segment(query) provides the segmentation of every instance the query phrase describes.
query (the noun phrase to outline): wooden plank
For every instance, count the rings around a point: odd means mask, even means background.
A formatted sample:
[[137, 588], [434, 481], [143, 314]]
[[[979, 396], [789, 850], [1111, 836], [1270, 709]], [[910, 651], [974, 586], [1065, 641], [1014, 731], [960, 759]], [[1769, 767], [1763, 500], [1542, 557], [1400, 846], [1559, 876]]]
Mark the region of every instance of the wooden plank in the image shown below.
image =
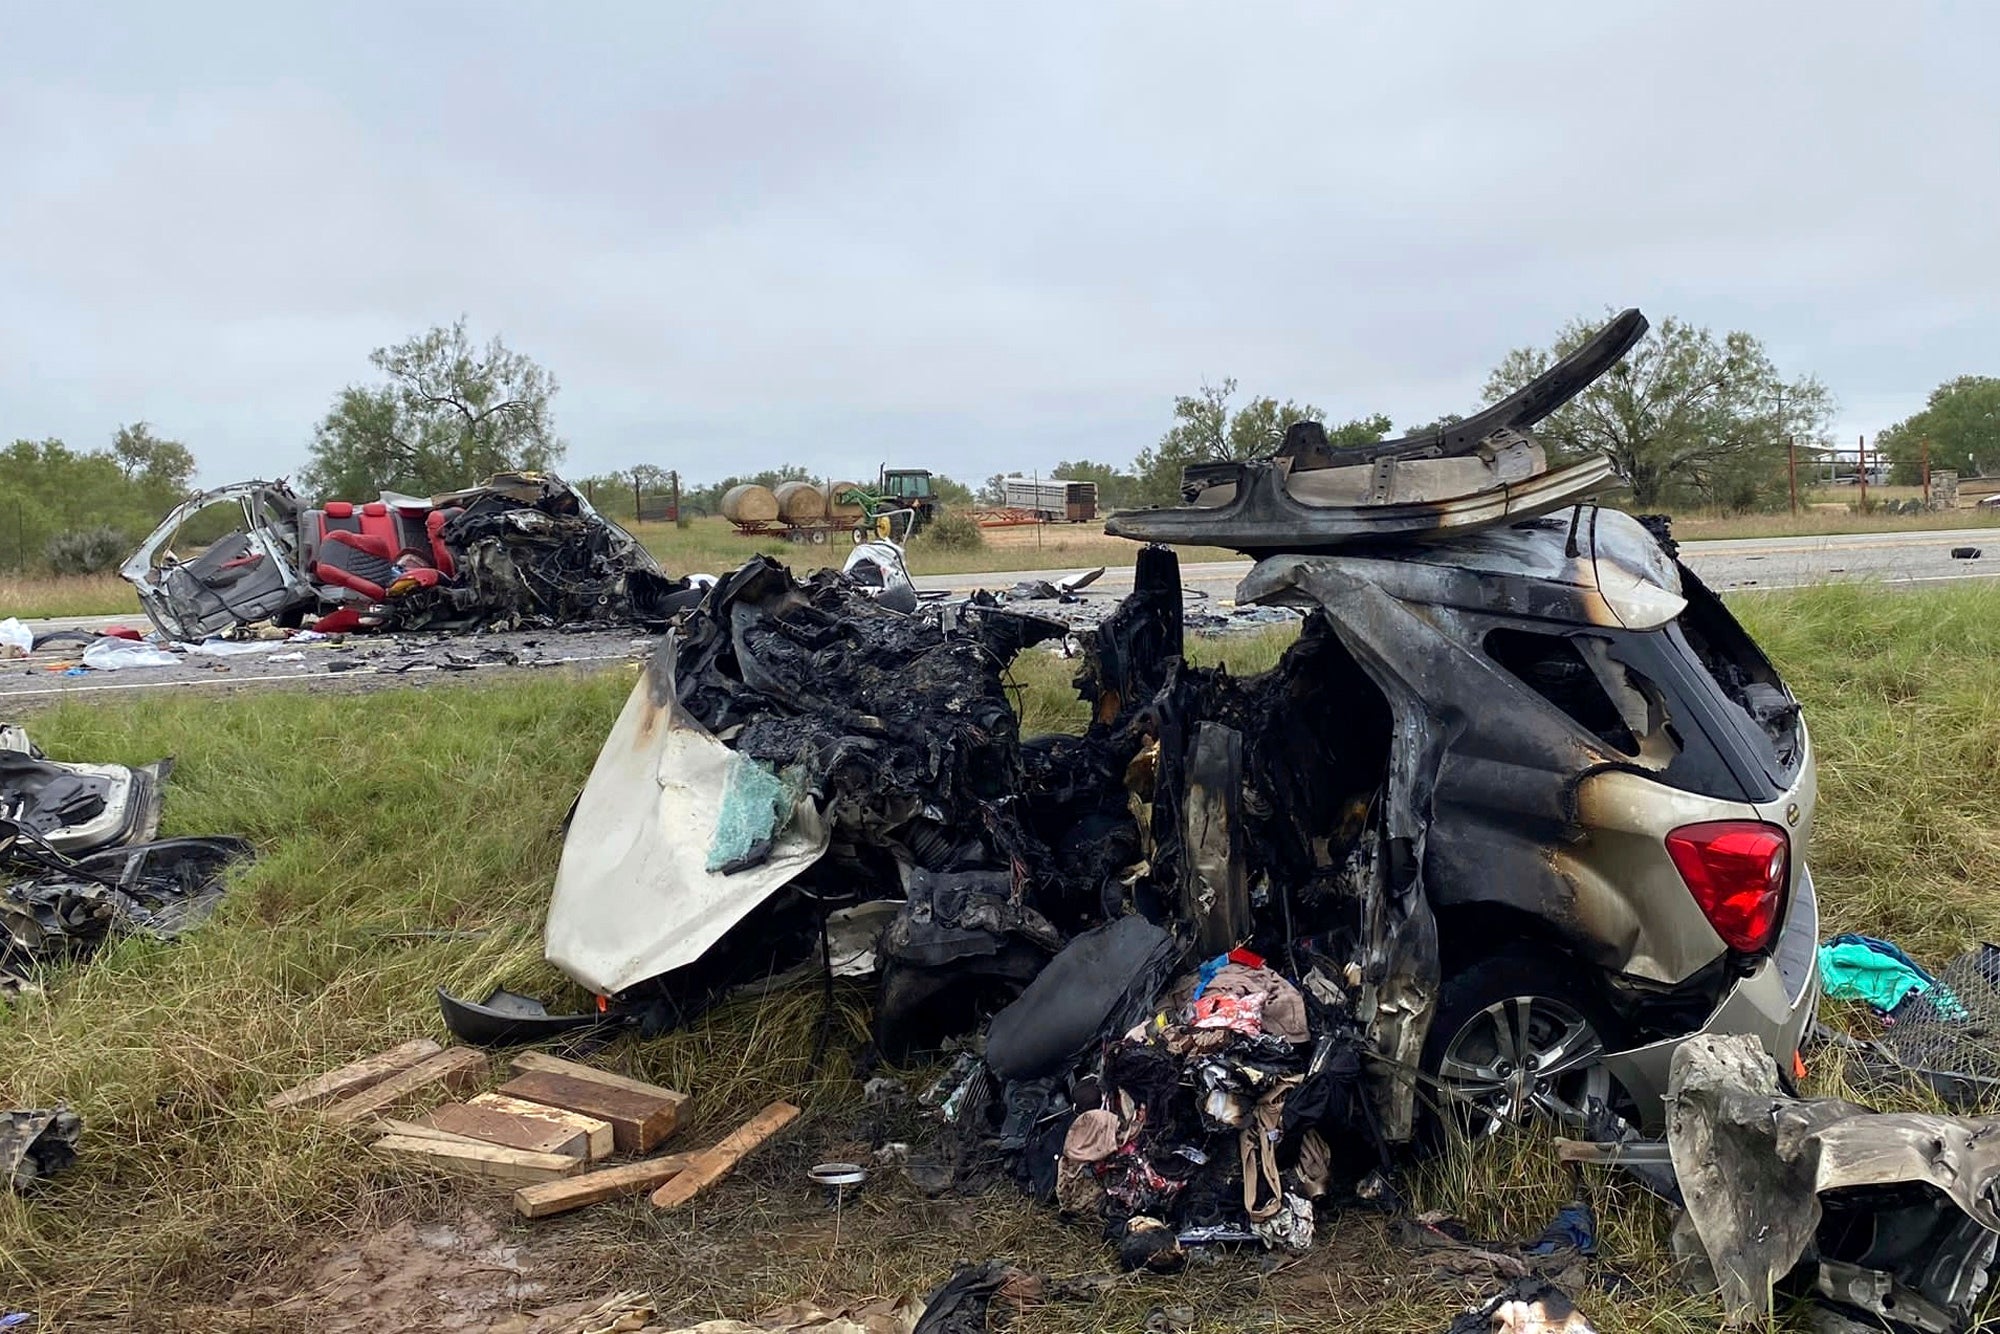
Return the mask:
[[536, 1218], [562, 1213], [606, 1200], [658, 1187], [683, 1170], [692, 1157], [686, 1154], [671, 1154], [581, 1174], [564, 1180], [522, 1187], [514, 1192], [515, 1207], [523, 1217]]
[[651, 1084], [619, 1074], [559, 1058], [543, 1052], [530, 1050], [518, 1053], [511, 1058], [510, 1065], [516, 1074], [535, 1072], [567, 1075], [642, 1094], [649, 1094], [674, 1102], [682, 1108], [681, 1119], [685, 1118], [685, 1108], [690, 1096], [664, 1086]]
[[796, 1106], [781, 1101], [768, 1106], [713, 1147], [697, 1154], [685, 1169], [657, 1189], [650, 1198], [656, 1208], [672, 1208], [684, 1204], [726, 1174], [744, 1157], [792, 1122], [801, 1112]]
[[465, 1144], [482, 1144], [486, 1142], [476, 1138], [443, 1130], [431, 1125], [386, 1117], [378, 1117], [364, 1124], [358, 1125], [354, 1129], [380, 1135], [389, 1135], [440, 1140]]
[[560, 1179], [580, 1171], [580, 1160], [569, 1156], [533, 1153], [488, 1144], [468, 1143], [393, 1134], [375, 1142], [372, 1148], [376, 1151], [414, 1159], [446, 1171], [497, 1180], [534, 1183]]
[[277, 1094], [265, 1103], [266, 1110], [277, 1111], [309, 1108], [359, 1093], [441, 1051], [440, 1045], [430, 1038], [417, 1038], [377, 1054], [354, 1061]]
[[480, 1107], [467, 1103], [451, 1103], [435, 1108], [425, 1119], [430, 1125], [491, 1144], [531, 1152], [555, 1154], [582, 1159], [587, 1157], [588, 1137], [584, 1130], [539, 1119], [529, 1119], [488, 1107]]
[[646, 1153], [667, 1139], [678, 1126], [683, 1099], [675, 1100], [565, 1074], [531, 1070], [508, 1081], [496, 1090], [503, 1095], [571, 1111], [611, 1123], [615, 1147], [625, 1153]]
[[336, 1124], [348, 1124], [364, 1120], [433, 1085], [440, 1085], [454, 1093], [462, 1092], [486, 1078], [491, 1069], [483, 1052], [471, 1047], [457, 1047], [438, 1053], [362, 1092], [324, 1109], [322, 1115]]
[[614, 1132], [609, 1122], [582, 1114], [497, 1093], [482, 1093], [468, 1100], [468, 1105], [478, 1108], [488, 1108], [518, 1117], [544, 1121], [553, 1126], [567, 1127], [582, 1134], [584, 1141], [582, 1152], [587, 1161], [597, 1161], [610, 1156], [615, 1146]]

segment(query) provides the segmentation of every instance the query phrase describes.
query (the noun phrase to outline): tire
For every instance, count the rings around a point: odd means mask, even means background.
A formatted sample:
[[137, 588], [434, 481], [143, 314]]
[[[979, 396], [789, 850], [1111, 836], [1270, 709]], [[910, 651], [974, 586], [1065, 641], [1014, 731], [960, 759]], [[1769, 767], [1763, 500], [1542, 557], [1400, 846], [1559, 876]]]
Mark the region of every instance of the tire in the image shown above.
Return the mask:
[[1622, 1045], [1617, 1019], [1575, 974], [1582, 965], [1557, 951], [1515, 948], [1476, 961], [1444, 981], [1423, 1053], [1424, 1089], [1434, 1130], [1445, 1130], [1454, 1123], [1471, 1137], [1491, 1136], [1504, 1126], [1547, 1118], [1572, 1129], [1583, 1130], [1590, 1120], [1592, 1099], [1617, 1109], [1625, 1099], [1596, 1058]]

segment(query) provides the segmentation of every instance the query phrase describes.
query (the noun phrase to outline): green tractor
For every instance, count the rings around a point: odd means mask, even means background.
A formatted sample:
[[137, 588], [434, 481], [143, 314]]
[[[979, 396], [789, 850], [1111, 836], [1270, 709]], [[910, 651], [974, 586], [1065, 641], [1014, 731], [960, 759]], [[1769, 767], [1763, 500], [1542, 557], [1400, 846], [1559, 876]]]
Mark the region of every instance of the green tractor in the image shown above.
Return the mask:
[[[862, 506], [866, 516], [864, 526], [878, 535], [907, 539], [920, 531], [936, 517], [937, 505], [931, 471], [922, 469], [889, 469], [885, 466], [879, 470], [877, 487], [871, 492], [858, 487], [846, 492], [847, 499]], [[899, 523], [895, 521], [906, 513], [908, 517]]]

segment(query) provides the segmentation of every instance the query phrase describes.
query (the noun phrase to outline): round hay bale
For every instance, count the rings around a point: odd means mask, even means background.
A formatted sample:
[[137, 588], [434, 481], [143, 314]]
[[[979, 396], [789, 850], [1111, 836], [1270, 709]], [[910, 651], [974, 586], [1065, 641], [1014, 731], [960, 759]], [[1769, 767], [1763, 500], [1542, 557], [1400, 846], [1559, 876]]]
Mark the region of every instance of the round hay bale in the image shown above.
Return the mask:
[[842, 498], [858, 487], [857, 483], [846, 481], [836, 481], [827, 491], [827, 512], [830, 517], [858, 519], [864, 515], [864, 507], [857, 503], [844, 502]]
[[786, 481], [772, 491], [781, 516], [788, 522], [818, 521], [826, 517], [827, 511], [826, 497], [817, 487], [806, 481]]
[[725, 518], [735, 523], [764, 523], [776, 520], [780, 512], [779, 504], [771, 489], [752, 483], [745, 483], [732, 488], [723, 495], [720, 507]]

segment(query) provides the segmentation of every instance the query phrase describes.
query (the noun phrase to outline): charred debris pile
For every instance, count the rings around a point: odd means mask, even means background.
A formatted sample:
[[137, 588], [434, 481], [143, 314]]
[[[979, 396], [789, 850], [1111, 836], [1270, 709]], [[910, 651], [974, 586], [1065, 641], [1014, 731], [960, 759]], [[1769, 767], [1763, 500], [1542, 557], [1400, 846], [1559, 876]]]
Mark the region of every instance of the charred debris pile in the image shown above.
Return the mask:
[[[221, 899], [230, 865], [254, 855], [250, 843], [237, 837], [157, 837], [171, 759], [138, 767], [52, 761], [16, 726], [0, 724], [0, 999], [40, 991], [40, 980], [50, 969], [87, 957], [118, 935], [144, 934], [169, 940], [205, 919]], [[24, 1191], [74, 1161], [82, 1125], [75, 1113], [59, 1105], [39, 1108], [0, 1108], [0, 1188]]]
[[[960, 1175], [1002, 1171], [1072, 1215], [1101, 1223], [1130, 1265], [1172, 1266], [1188, 1244], [1241, 1240], [1300, 1250], [1311, 1243], [1315, 1205], [1379, 1163], [1382, 1143], [1361, 1076], [1363, 1038], [1356, 1007], [1372, 1003], [1364, 935], [1380, 915], [1380, 884], [1396, 859], [1376, 817], [1387, 760], [1387, 708], [1317, 615], [1273, 671], [1246, 679], [1184, 662], [1178, 563], [1165, 547], [1142, 552], [1133, 596], [1087, 640], [1076, 685], [1093, 712], [1086, 733], [1023, 739], [1006, 691], [1012, 655], [1062, 628], [998, 605], [970, 605], [948, 617], [901, 615], [830, 570], [801, 582], [763, 558], [722, 579], [663, 643], [580, 800], [550, 916], [550, 959], [588, 985], [677, 1011], [815, 952], [817, 939], [853, 940], [877, 962], [876, 1044], [892, 1058], [969, 1039], [944, 1101], [961, 1143]], [[666, 903], [713, 898], [719, 856], [735, 901], [668, 925], [682, 953], [647, 953], [622, 930], [609, 963], [578, 942], [577, 916], [635, 909], [583, 901], [611, 870], [658, 861], [589, 862], [609, 843], [645, 843], [644, 835], [600, 825], [616, 765], [678, 727], [734, 754], [716, 804], [703, 886], [681, 885]], [[632, 966], [669, 969], [633, 989]], [[805, 835], [794, 816], [819, 814]]]
[[169, 939], [201, 921], [219, 903], [228, 866], [252, 855], [251, 845], [237, 836], [157, 838], [171, 759], [139, 767], [51, 761], [20, 727], [0, 726], [0, 995], [32, 989], [41, 970], [90, 955], [114, 935], [141, 933]]

